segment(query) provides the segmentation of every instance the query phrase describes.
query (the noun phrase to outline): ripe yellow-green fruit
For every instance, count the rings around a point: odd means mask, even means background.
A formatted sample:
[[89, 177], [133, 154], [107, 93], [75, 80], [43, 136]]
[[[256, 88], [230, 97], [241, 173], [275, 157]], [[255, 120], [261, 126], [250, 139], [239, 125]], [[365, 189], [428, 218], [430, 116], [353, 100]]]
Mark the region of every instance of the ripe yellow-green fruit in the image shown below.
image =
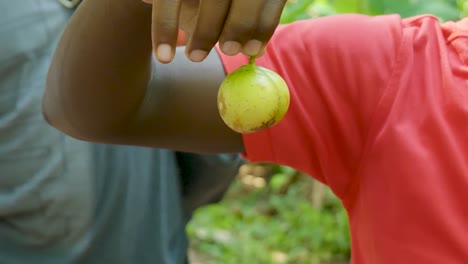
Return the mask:
[[244, 65], [229, 74], [223, 81], [218, 92], [218, 109], [222, 119], [227, 126], [238, 133], [245, 134], [256, 132], [276, 125], [285, 115], [289, 107], [290, 99], [289, 90], [286, 83], [280, 75], [273, 71], [256, 65], [253, 57], [248, 64]]

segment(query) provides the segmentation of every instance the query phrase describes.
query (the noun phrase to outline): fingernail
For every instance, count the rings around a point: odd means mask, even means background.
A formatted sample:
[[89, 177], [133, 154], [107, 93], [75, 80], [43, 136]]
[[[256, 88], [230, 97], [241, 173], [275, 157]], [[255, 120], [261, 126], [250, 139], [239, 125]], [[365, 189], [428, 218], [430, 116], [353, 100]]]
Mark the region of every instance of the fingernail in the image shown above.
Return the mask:
[[221, 49], [225, 54], [233, 56], [240, 52], [241, 47], [240, 43], [239, 43], [235, 41], [227, 41], [222, 44]]
[[207, 52], [203, 50], [192, 50], [189, 55], [189, 59], [194, 62], [201, 62], [207, 56]]
[[261, 42], [257, 40], [249, 40], [244, 47], [243, 51], [246, 55], [251, 56], [259, 55], [258, 54], [262, 46], [262, 42]]
[[172, 59], [172, 47], [168, 44], [160, 44], [157, 49], [156, 55], [158, 59], [159, 60], [163, 62], [170, 62]]

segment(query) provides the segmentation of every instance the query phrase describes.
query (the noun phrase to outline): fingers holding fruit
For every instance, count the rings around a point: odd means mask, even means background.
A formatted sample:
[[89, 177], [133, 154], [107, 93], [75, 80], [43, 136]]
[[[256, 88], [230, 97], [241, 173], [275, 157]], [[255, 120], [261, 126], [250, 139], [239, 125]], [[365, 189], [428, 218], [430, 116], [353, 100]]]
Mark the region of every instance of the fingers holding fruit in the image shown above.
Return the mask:
[[202, 61], [217, 42], [220, 42], [222, 52], [228, 55], [235, 55], [240, 52], [248, 56], [259, 56], [262, 52], [263, 48], [270, 39], [279, 23], [280, 19], [286, 0], [201, 0], [198, 8], [197, 17], [187, 48], [187, 56], [193, 61]]
[[262, 53], [263, 49], [272, 36], [279, 23], [280, 19], [286, 0], [233, 0], [219, 40], [222, 52], [228, 55], [235, 55], [240, 52], [252, 57], [258, 56]]
[[169, 63], [173, 59], [177, 42], [177, 34], [180, 27], [187, 32], [188, 38], [186, 53], [190, 60], [197, 62], [203, 61], [215, 44], [219, 41], [222, 52], [228, 55], [235, 55], [241, 52], [247, 56], [254, 57], [259, 56], [270, 39], [279, 23], [283, 8], [287, 0], [143, 0], [144, 2], [153, 4], [152, 25], [152, 39], [157, 59], [163, 63]]

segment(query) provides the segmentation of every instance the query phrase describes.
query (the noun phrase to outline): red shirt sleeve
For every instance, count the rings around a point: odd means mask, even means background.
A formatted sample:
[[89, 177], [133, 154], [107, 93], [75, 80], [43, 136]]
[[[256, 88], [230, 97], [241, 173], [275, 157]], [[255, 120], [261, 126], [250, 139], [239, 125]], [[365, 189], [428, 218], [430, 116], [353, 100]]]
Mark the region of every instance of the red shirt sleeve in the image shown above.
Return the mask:
[[[289, 111], [283, 120], [272, 128], [253, 134], [243, 135], [247, 159], [254, 162], [272, 162], [293, 167], [310, 175], [331, 187], [336, 194], [342, 198], [353, 179], [353, 175], [358, 169], [363, 152], [370, 141], [367, 135], [373, 123], [373, 114], [392, 74], [401, 40], [401, 18], [395, 15], [372, 17], [361, 15], [339, 15], [316, 19], [300, 21], [278, 27], [263, 56], [257, 59], [257, 64], [273, 70], [282, 76], [290, 87], [291, 99]], [[248, 62], [244, 55], [227, 56], [218, 51], [227, 73]]]

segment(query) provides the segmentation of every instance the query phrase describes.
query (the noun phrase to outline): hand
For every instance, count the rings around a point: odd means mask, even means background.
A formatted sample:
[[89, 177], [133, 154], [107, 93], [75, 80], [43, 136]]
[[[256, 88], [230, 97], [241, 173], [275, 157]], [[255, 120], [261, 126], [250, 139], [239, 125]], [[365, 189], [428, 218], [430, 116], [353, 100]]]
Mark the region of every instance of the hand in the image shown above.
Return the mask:
[[212, 49], [218, 41], [222, 52], [228, 55], [235, 55], [240, 52], [248, 56], [259, 56], [270, 39], [278, 25], [286, 0], [143, 0], [144, 2], [153, 4], [152, 25], [152, 39], [157, 59], [162, 63], [170, 63], [174, 57], [179, 27], [185, 32], [187, 36], [186, 56], [192, 61], [201, 63]]

